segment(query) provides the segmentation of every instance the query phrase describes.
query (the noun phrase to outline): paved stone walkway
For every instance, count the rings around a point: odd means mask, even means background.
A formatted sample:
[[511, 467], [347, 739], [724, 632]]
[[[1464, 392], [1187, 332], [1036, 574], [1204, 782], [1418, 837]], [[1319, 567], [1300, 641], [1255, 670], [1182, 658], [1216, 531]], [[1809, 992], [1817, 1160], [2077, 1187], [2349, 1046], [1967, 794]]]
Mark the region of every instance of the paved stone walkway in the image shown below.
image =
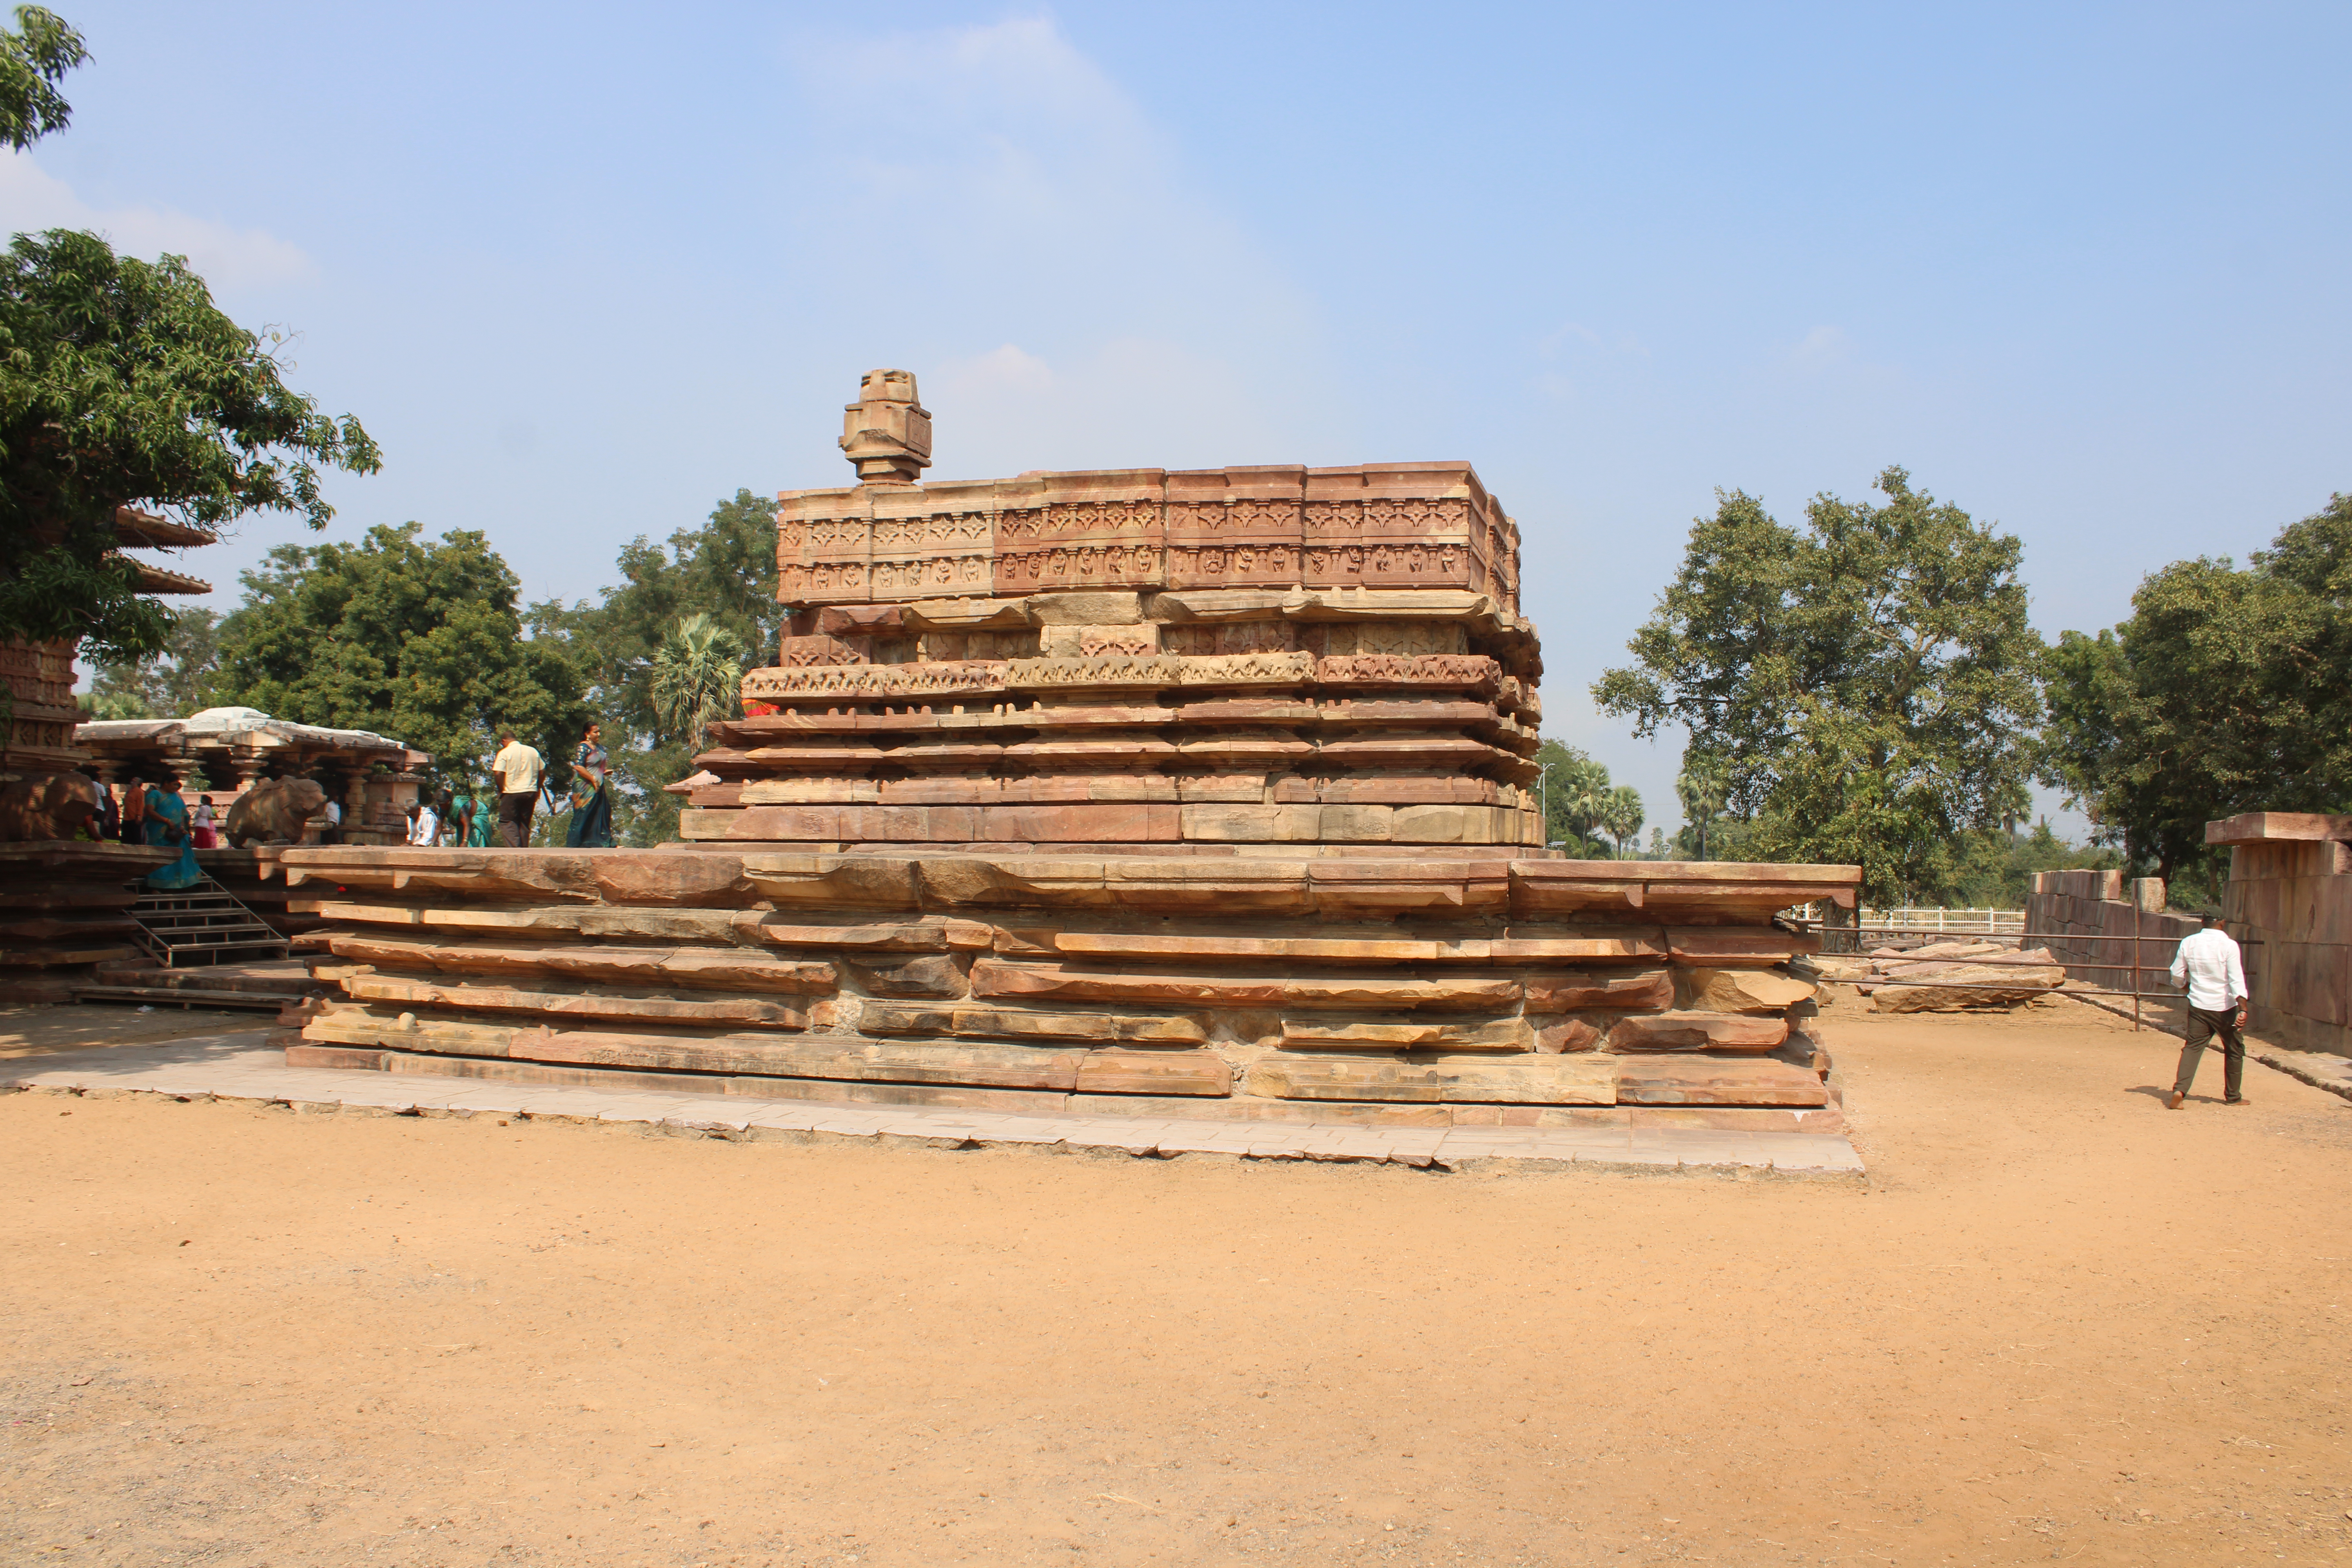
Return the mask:
[[265, 1047], [266, 1032], [256, 1031], [46, 1056], [0, 1072], [0, 1090], [131, 1091], [433, 1115], [485, 1115], [633, 1123], [730, 1137], [833, 1135], [951, 1147], [1024, 1144], [1156, 1154], [1206, 1153], [1251, 1158], [1384, 1163], [1447, 1169], [1478, 1159], [1548, 1161], [1625, 1169], [1748, 1171], [1811, 1177], [1860, 1177], [1865, 1168], [1846, 1137], [1835, 1135], [1650, 1128], [1500, 1129], [1368, 1129], [1356, 1126], [1033, 1115], [913, 1107], [885, 1107], [530, 1085], [286, 1066], [281, 1050]]

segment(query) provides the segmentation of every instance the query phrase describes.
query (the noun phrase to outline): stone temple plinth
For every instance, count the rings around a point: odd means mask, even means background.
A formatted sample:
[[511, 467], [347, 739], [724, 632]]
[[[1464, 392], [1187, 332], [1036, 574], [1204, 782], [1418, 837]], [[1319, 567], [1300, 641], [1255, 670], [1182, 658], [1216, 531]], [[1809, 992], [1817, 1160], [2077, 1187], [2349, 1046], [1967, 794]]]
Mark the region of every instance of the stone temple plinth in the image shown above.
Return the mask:
[[1843, 1127], [1826, 1055], [1806, 1030], [1813, 986], [1789, 967], [1814, 941], [1773, 921], [1790, 904], [1854, 900], [1856, 868], [1564, 860], [1543, 850], [1533, 797], [1539, 648], [1517, 604], [1518, 531], [1463, 463], [1041, 473], [978, 483], [919, 484], [931, 426], [905, 372], [874, 372], [841, 441], [866, 483], [781, 498], [781, 593], [792, 614], [773, 663], [745, 677], [746, 717], [719, 727], [682, 816], [686, 844], [643, 851], [286, 850], [284, 874], [323, 921], [340, 999], [313, 1010], [289, 1060], [418, 1073], [1048, 1112], [1408, 1125], [1675, 1124], [1832, 1133]]

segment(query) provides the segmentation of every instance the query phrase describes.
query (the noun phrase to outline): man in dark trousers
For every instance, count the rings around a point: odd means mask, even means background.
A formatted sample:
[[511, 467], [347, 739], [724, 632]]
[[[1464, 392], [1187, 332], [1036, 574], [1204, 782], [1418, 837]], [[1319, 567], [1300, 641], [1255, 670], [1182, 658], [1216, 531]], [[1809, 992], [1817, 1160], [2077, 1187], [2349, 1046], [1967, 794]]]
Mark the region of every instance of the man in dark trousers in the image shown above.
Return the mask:
[[520, 743], [511, 732], [502, 732], [500, 748], [492, 760], [492, 769], [499, 795], [498, 818], [501, 840], [507, 847], [525, 847], [530, 844], [530, 825], [541, 787], [543, 760], [535, 749]]
[[2189, 1093], [2209, 1039], [2218, 1033], [2225, 1047], [2225, 1103], [2232, 1106], [2248, 1103], [2242, 1093], [2244, 1051], [2242, 1034], [2248, 994], [2239, 945], [2226, 934], [2220, 913], [2209, 910], [2202, 913], [2203, 928], [2181, 942], [2169, 972], [2173, 985], [2187, 989], [2187, 1031], [2174, 1087], [2167, 1101], [2168, 1109], [2179, 1110]]

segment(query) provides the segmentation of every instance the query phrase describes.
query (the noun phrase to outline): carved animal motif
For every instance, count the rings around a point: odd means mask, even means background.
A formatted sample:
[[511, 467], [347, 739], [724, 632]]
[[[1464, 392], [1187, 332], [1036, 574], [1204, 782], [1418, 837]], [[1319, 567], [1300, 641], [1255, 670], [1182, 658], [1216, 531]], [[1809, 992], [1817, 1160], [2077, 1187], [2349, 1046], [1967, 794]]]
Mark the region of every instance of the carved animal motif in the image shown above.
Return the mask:
[[264, 780], [235, 800], [226, 822], [226, 841], [235, 847], [296, 843], [301, 838], [308, 819], [324, 810], [327, 794], [316, 782], [308, 779]]
[[98, 784], [79, 773], [29, 774], [0, 787], [0, 842], [59, 841], [78, 837], [84, 824], [101, 813]]

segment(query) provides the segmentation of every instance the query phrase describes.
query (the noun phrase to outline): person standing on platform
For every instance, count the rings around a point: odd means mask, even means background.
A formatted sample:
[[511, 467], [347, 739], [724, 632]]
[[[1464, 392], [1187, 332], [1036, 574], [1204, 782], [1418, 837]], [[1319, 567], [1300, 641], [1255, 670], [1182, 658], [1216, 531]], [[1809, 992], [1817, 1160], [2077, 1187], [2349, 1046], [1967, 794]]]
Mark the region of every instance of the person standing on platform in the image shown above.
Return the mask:
[[341, 807], [331, 793], [320, 819], [319, 842], [324, 846], [339, 845], [342, 842], [341, 826]]
[[215, 826], [217, 820], [211, 795], [201, 795], [197, 805], [191, 811], [195, 849], [207, 849], [218, 847]]
[[600, 740], [601, 725], [593, 721], [588, 724], [572, 763], [573, 776], [572, 795], [572, 819], [567, 837], [567, 847], [598, 848], [614, 847], [609, 785], [609, 757]]
[[144, 791], [141, 821], [143, 841], [151, 847], [178, 849], [177, 858], [146, 875], [145, 883], [152, 890], [176, 891], [194, 887], [205, 881], [205, 874], [194, 858], [187, 808], [178, 791], [177, 782], [166, 777]]
[[123, 792], [119, 819], [119, 837], [122, 843], [135, 845], [146, 842], [143, 829], [146, 787], [142, 780], [133, 775]]
[[2248, 1104], [2242, 1093], [2244, 1047], [2242, 1033], [2249, 997], [2239, 944], [2227, 935], [2219, 913], [2208, 910], [2202, 913], [2203, 928], [2180, 942], [2169, 973], [2174, 986], [2187, 990], [2187, 1031], [2174, 1087], [2167, 1100], [2168, 1109], [2180, 1109], [2191, 1087], [2209, 1039], [2218, 1034], [2225, 1044], [2225, 1104]]
[[498, 789], [499, 831], [502, 843], [509, 847], [526, 847], [530, 841], [531, 821], [541, 786], [543, 760], [536, 749], [523, 744], [509, 731], [501, 732], [501, 745], [491, 763]]

